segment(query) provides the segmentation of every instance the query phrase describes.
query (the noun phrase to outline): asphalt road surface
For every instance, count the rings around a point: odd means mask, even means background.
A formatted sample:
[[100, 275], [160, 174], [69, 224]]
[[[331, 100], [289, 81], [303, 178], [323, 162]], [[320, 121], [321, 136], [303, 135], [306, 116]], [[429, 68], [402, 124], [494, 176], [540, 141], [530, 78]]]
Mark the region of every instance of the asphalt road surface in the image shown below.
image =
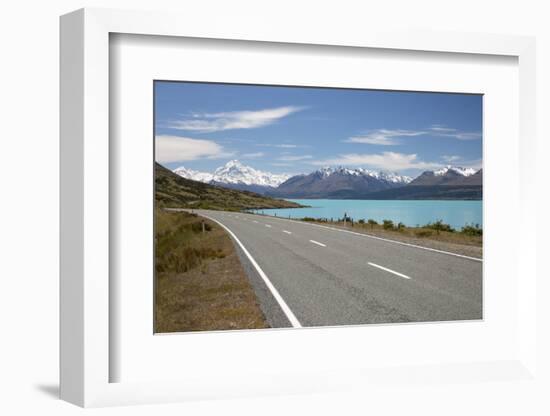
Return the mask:
[[194, 210], [198, 214], [222, 224], [231, 235], [239, 249], [241, 258], [257, 292], [261, 307], [273, 327], [293, 326], [298, 327], [381, 323], [482, 319], [482, 260], [430, 250], [299, 221], [249, 214], [218, 211]]

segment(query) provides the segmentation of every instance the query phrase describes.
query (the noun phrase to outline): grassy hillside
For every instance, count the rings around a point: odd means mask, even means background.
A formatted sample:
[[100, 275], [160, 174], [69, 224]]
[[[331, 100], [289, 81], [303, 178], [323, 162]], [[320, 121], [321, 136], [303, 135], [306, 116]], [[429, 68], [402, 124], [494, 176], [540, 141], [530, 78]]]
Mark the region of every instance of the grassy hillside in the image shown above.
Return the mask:
[[162, 207], [183, 207], [194, 208], [228, 210], [282, 208], [289, 208], [300, 207], [300, 205], [289, 201], [267, 197], [251, 192], [233, 190], [183, 178], [175, 174], [158, 163], [155, 163], [155, 184], [156, 188], [155, 197], [157, 204]]

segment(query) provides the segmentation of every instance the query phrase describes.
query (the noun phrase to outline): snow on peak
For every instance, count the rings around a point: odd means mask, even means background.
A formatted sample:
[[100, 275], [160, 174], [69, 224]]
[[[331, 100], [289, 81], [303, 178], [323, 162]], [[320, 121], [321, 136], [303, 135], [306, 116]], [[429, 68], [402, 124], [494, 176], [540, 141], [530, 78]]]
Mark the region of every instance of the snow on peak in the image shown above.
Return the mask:
[[284, 174], [273, 174], [268, 172], [264, 172], [245, 165], [237, 160], [231, 160], [224, 165], [216, 169], [213, 173], [193, 171], [182, 166], [173, 172], [185, 178], [208, 183], [212, 182], [219, 183], [233, 184], [254, 185], [276, 187], [289, 178], [291, 176]]
[[397, 174], [392, 172], [384, 172], [382, 171], [378, 172], [370, 170], [363, 168], [357, 168], [353, 169], [347, 168], [341, 166], [335, 167], [327, 167], [320, 168], [317, 172], [319, 174], [324, 178], [331, 176], [333, 174], [339, 174], [357, 176], [366, 176], [387, 182], [396, 183], [401, 183], [406, 184], [412, 181], [412, 177]]
[[189, 179], [207, 183], [211, 181], [213, 177], [212, 173], [196, 171], [191, 169], [186, 168], [182, 166], [172, 171], [183, 178]]
[[470, 168], [457, 167], [449, 165], [445, 167], [438, 170], [434, 171], [434, 175], [437, 176], [442, 176], [446, 174], [450, 171], [455, 173], [466, 177], [474, 174], [478, 171], [476, 169]]

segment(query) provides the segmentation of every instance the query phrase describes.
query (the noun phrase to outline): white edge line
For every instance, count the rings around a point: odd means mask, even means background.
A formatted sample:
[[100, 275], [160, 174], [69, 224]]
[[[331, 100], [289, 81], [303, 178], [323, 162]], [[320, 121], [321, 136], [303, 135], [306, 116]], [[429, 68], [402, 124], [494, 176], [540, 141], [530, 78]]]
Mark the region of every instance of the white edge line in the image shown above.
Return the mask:
[[282, 231], [287, 234], [292, 234], [292, 232], [285, 230]]
[[370, 262], [367, 263], [372, 266], [388, 272], [396, 275], [406, 279], [411, 279], [410, 277], [400, 273], [387, 268]]
[[272, 226], [268, 224], [265, 224], [265, 227], [271, 228]]
[[318, 242], [314, 240], [309, 240], [310, 242], [323, 247], [326, 247], [326, 245], [322, 243]]
[[267, 276], [235, 234], [227, 227], [223, 224], [217, 220], [208, 216], [201, 214], [203, 216], [215, 222], [227, 231], [240, 247], [248, 258], [259, 274], [277, 302], [294, 328], [301, 328], [302, 326], [296, 317]]
[[302, 221], [283, 218], [271, 217], [270, 218], [298, 223], [306, 225], [315, 226], [328, 229], [335, 231], [343, 232], [355, 235], [379, 240], [397, 244], [416, 248], [439, 253], [453, 256], [481, 262], [483, 262], [483, 259], [478, 258], [436, 249], [403, 242], [395, 240], [379, 237], [364, 233], [360, 233], [336, 228]]

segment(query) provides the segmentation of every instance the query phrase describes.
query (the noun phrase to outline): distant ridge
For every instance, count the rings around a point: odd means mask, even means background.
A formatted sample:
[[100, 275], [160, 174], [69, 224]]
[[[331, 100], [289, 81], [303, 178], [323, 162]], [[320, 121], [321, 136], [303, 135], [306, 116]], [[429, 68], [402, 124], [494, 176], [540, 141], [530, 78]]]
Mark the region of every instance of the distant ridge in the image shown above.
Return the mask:
[[414, 179], [410, 177], [389, 172], [377, 172], [363, 168], [325, 167], [306, 174], [292, 176], [261, 171], [245, 165], [237, 160], [232, 160], [217, 169], [212, 173], [194, 171], [183, 166], [173, 171], [181, 177], [229, 189], [244, 190], [276, 198], [335, 199], [472, 199], [482, 199], [483, 171], [450, 165], [437, 170], [425, 171]]
[[376, 172], [361, 168], [353, 169], [342, 167], [326, 167], [305, 175], [299, 175], [291, 178], [268, 194], [288, 198], [352, 198], [358, 194], [363, 194], [398, 187], [408, 184], [413, 178], [388, 172]]

